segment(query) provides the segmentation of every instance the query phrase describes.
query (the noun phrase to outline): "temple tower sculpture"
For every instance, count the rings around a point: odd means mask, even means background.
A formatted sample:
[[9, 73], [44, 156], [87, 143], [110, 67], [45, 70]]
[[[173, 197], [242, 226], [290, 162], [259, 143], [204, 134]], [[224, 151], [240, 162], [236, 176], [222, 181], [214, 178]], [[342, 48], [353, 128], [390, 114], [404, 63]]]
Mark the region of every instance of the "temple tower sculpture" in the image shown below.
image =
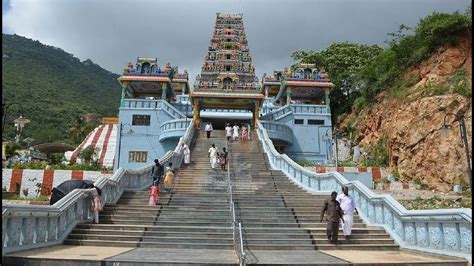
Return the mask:
[[235, 109], [248, 110], [253, 112], [253, 125], [259, 117], [259, 109], [265, 96], [259, 91], [258, 84], [258, 79], [255, 74], [255, 69], [252, 63], [252, 58], [247, 44], [247, 40], [243, 24], [243, 18], [242, 14], [229, 14], [217, 13], [215, 26], [202, 69], [201, 74], [197, 76], [191, 96], [194, 112], [194, 118], [195, 126], [198, 127], [200, 123], [200, 110], [205, 108], [224, 109]]

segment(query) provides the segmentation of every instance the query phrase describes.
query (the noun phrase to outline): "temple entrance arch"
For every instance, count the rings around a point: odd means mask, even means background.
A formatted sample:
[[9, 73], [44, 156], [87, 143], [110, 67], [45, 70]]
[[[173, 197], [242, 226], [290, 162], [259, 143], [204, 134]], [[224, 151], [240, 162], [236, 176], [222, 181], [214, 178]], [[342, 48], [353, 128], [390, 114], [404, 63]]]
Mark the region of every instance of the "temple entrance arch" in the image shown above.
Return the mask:
[[206, 90], [195, 89], [190, 95], [193, 108], [193, 119], [195, 127], [199, 128], [206, 118], [210, 118], [212, 117], [205, 117], [201, 118], [201, 112], [205, 111], [206, 113], [213, 112], [217, 115], [213, 119], [219, 119], [220, 123], [225, 123], [225, 120], [229, 120], [229, 122], [246, 123], [250, 124], [254, 128], [259, 117], [260, 107], [263, 103], [264, 95], [258, 92], [248, 92], [244, 93], [236, 92], [213, 92]]

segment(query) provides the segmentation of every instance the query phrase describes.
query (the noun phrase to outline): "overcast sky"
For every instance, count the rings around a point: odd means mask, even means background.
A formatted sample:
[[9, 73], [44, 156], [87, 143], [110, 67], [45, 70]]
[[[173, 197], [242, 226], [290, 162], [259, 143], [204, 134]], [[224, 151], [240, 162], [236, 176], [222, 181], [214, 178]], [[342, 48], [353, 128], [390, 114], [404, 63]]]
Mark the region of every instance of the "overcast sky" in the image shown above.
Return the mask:
[[389, 32], [395, 32], [400, 24], [415, 26], [419, 20], [435, 11], [442, 12], [464, 11], [469, 4], [470, 0], [284, 0], [208, 0], [204, 1], [192, 0], [126, 0], [3, 0], [3, 33], [13, 33], [61, 48], [82, 60], [90, 59], [109, 71], [120, 74], [125, 63], [130, 61], [135, 62], [137, 56], [157, 57], [160, 65], [169, 62], [180, 67], [180, 71], [188, 68], [191, 83], [200, 71], [212, 33], [217, 12], [243, 13], [249, 46], [259, 80], [264, 72], [270, 73], [275, 69], [281, 69], [293, 63], [290, 56], [292, 51], [299, 49], [321, 50], [338, 41], [347, 41], [368, 44], [378, 44], [383, 46]]

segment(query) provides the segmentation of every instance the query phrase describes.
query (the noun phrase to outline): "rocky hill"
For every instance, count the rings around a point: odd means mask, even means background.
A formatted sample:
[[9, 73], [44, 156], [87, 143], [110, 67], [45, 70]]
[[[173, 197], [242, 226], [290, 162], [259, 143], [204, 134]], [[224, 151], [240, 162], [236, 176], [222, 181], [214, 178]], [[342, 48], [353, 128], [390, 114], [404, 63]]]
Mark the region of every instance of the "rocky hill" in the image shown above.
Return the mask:
[[451, 127], [447, 134], [442, 134], [441, 128], [446, 113], [453, 113], [465, 116], [470, 155], [472, 151], [472, 101], [470, 97], [472, 90], [472, 43], [470, 34], [453, 46], [440, 48], [428, 59], [417, 65], [410, 68], [400, 80], [407, 86], [396, 91], [396, 96], [386, 91], [378, 95], [376, 104], [357, 112], [353, 112], [339, 122], [339, 130], [343, 131], [352, 130], [355, 134], [355, 141], [367, 150], [381, 143], [388, 156], [388, 164], [394, 173], [398, 171], [401, 181], [412, 181], [417, 179], [431, 189], [444, 192], [452, 190], [452, 185], [458, 183], [468, 184], [466, 154], [460, 136], [459, 125], [454, 116], [447, 116], [447, 122]]
[[19, 115], [22, 108], [24, 113], [31, 121], [24, 129], [23, 137], [33, 137], [37, 143], [69, 140], [68, 129], [74, 126], [77, 116], [83, 114], [94, 114], [100, 117], [104, 116], [117, 115], [120, 96], [120, 86], [117, 80], [118, 76], [102, 68], [90, 60], [81, 61], [72, 55], [56, 47], [48, 46], [21, 36], [2, 34], [2, 90], [3, 100], [7, 103], [17, 102], [8, 109], [9, 116], [6, 122], [4, 138], [11, 139], [14, 135], [13, 120]]

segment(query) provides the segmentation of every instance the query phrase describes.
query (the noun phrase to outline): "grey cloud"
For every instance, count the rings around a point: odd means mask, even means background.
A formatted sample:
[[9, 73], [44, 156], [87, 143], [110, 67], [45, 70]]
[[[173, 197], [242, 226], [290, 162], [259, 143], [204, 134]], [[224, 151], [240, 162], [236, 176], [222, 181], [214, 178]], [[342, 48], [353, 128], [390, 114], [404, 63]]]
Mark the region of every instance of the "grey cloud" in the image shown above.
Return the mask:
[[83, 60], [89, 58], [103, 67], [115, 73], [120, 73], [124, 65], [129, 61], [135, 61], [137, 56], [148, 56], [157, 57], [161, 65], [168, 62], [189, 70], [191, 77], [190, 83], [200, 71], [213, 29], [216, 12], [244, 13], [244, 23], [258, 78], [265, 72], [269, 73], [274, 69], [280, 69], [292, 63], [290, 55], [293, 50], [300, 49], [320, 50], [337, 41], [346, 41], [382, 45], [388, 33], [397, 30], [399, 24], [416, 25], [419, 19], [436, 11], [442, 12], [463, 11], [470, 2], [466, 0], [402, 0], [398, 1], [378, 0], [335, 0], [313, 1], [306, 0], [268, 1], [237, 0], [175, 1], [123, 1], [100, 1], [84, 0], [70, 1], [48, 0], [39, 1], [29, 0], [10, 0], [10, 8], [3, 16], [4, 23], [10, 32], [40, 41], [47, 44], [59, 47]]

